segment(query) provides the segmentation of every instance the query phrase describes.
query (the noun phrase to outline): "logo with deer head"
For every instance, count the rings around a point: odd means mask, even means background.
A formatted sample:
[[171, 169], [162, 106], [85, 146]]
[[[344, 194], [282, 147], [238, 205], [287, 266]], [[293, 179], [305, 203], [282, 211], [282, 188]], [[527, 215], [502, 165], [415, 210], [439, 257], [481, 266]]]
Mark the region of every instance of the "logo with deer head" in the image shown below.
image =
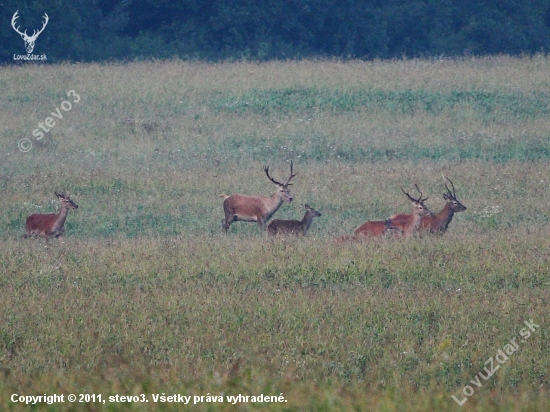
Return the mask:
[[23, 32], [19, 31], [19, 26], [16, 27], [16, 21], [18, 18], [18, 11], [16, 11], [13, 16], [11, 22], [13, 29], [21, 36], [25, 43], [25, 47], [28, 54], [30, 54], [33, 52], [36, 40], [45, 28], [49, 20], [48, 14], [44, 13], [44, 20], [42, 28], [39, 30], [33, 30], [33, 34], [31, 36], [27, 35], [27, 29]]

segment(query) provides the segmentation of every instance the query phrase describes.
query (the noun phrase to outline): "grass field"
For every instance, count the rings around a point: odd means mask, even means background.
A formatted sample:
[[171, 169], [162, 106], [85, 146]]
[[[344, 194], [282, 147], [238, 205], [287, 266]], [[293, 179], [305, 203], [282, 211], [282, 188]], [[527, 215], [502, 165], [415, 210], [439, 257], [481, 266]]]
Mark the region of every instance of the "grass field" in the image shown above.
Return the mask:
[[[512, 58], [503, 56], [483, 59], [375, 61], [319, 61], [211, 64], [175, 61], [117, 64], [0, 66], [0, 120], [3, 128], [0, 156], [0, 410], [200, 410], [549, 411], [550, 206], [550, 58]], [[267, 164], [276, 180], [288, 178], [290, 160], [294, 162], [294, 203], [282, 205], [274, 218], [301, 219], [305, 202], [320, 211], [306, 238], [271, 240], [253, 223], [234, 222], [228, 235], [222, 234], [222, 194], [270, 195], [276, 189], [261, 169]], [[436, 212], [444, 206], [444, 175], [450, 177], [468, 210], [455, 216], [445, 235], [351, 243], [335, 242], [366, 221], [410, 211], [410, 204], [399, 188], [413, 192], [417, 182], [429, 198], [426, 204]], [[64, 240], [21, 239], [28, 214], [57, 212], [59, 203], [53, 191], [69, 193], [80, 208], [69, 212]], [[21, 396], [64, 394], [64, 403], [28, 406], [15, 401]], [[228, 400], [237, 395], [277, 397], [275, 403]], [[67, 394], [96, 394], [95, 402], [68, 403]], [[190, 396], [188, 404], [160, 401], [159, 395]], [[116, 402], [115, 396], [133, 396], [149, 402]], [[56, 125], [44, 126], [50, 116]]]

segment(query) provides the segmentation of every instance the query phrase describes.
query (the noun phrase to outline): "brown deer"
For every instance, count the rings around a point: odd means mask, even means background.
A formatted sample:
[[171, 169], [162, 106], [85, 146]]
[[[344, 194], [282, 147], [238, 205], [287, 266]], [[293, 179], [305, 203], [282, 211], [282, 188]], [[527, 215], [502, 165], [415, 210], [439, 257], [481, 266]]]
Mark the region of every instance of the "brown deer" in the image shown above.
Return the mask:
[[264, 171], [269, 179], [278, 186], [275, 193], [269, 197], [259, 196], [248, 196], [237, 194], [228, 196], [224, 194], [223, 209], [224, 207], [225, 218], [222, 222], [226, 234], [231, 224], [236, 221], [256, 222], [261, 229], [265, 229], [266, 225], [269, 220], [278, 209], [282, 205], [283, 201], [292, 202], [293, 198], [289, 186], [291, 185], [290, 180], [297, 175], [293, 173], [293, 164], [291, 161], [290, 166], [290, 176], [285, 183], [279, 182], [273, 179], [269, 174], [268, 167], [264, 166]]
[[285, 234], [300, 235], [305, 236], [307, 231], [312, 223], [314, 217], [320, 217], [321, 213], [310, 207], [309, 205], [305, 204], [306, 211], [304, 216], [301, 221], [295, 220], [274, 220], [270, 222], [267, 229], [270, 236], [275, 236], [281, 234]]
[[355, 236], [379, 237], [386, 234], [395, 233], [401, 234], [409, 238], [418, 228], [420, 224], [422, 216], [424, 216], [431, 213], [424, 203], [428, 198], [422, 199], [422, 193], [416, 184], [415, 186], [421, 195], [416, 199], [411, 196], [401, 188], [402, 192], [408, 197], [412, 204], [413, 208], [412, 213], [409, 215], [410, 219], [404, 224], [399, 226], [395, 224], [389, 219], [382, 221], [368, 221], [355, 230]]
[[[466, 206], [459, 202], [456, 196], [454, 185], [450, 179], [445, 176], [443, 177], [448, 180], [452, 187], [452, 193], [445, 182], [445, 187], [448, 191], [442, 195], [446, 202], [444, 208], [437, 214], [423, 216], [418, 230], [422, 232], [439, 233], [444, 234], [455, 213], [461, 212], [467, 210]], [[391, 223], [396, 226], [400, 226], [407, 223], [411, 218], [411, 215], [401, 214], [391, 215], [390, 219]]]
[[70, 198], [69, 196], [55, 192], [56, 196], [60, 199], [61, 205], [61, 209], [59, 213], [55, 214], [33, 214], [28, 217], [26, 221], [26, 232], [22, 238], [26, 238], [30, 236], [41, 236], [47, 239], [54, 237], [61, 239], [65, 231], [64, 225], [69, 209], [76, 209], [79, 207]]
[[356, 229], [353, 236], [342, 236], [339, 240], [343, 242], [348, 241], [352, 241], [359, 240], [364, 237], [380, 237], [391, 234], [403, 234], [403, 231], [392, 225], [389, 219], [385, 221], [368, 221]]
[[[396, 234], [401, 235], [404, 233], [396, 227], [391, 225], [389, 218], [385, 221], [369, 221], [364, 224], [359, 228], [356, 231], [354, 235], [344, 235], [337, 238], [335, 240], [336, 243], [345, 243], [350, 242], [361, 241], [368, 237], [381, 237], [387, 235], [391, 235]], [[356, 232], [361, 228], [365, 229], [360, 233]]]

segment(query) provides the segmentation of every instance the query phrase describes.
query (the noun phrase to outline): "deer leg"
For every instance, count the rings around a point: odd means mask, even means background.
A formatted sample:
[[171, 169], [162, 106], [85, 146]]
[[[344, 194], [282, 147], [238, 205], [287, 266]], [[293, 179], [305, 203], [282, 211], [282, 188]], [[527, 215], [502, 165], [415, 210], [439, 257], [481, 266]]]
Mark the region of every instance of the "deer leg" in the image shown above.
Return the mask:
[[265, 230], [266, 228], [266, 221], [264, 219], [260, 218], [258, 218], [257, 221], [257, 223], [260, 229]]
[[235, 215], [231, 216], [230, 216], [226, 214], [225, 219], [222, 220], [222, 224], [224, 228], [226, 234], [230, 226], [235, 220], [236, 216]]

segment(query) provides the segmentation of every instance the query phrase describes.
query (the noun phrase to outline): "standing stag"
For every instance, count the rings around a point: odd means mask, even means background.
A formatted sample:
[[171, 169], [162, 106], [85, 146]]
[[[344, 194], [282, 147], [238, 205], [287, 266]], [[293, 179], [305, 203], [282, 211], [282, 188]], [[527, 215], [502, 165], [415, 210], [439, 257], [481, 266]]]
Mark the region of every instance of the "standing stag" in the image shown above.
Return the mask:
[[268, 167], [264, 166], [264, 170], [268, 178], [277, 185], [277, 191], [269, 197], [259, 196], [249, 196], [237, 194], [228, 196], [223, 194], [224, 200], [223, 205], [225, 218], [222, 222], [226, 234], [231, 224], [236, 221], [256, 222], [261, 229], [265, 229], [266, 225], [269, 220], [278, 209], [282, 205], [283, 201], [292, 202], [293, 198], [289, 188], [291, 179], [297, 175], [293, 173], [293, 164], [291, 160], [290, 167], [290, 176], [285, 183], [279, 182], [273, 179], [269, 174]]
[[389, 219], [385, 221], [368, 221], [355, 230], [355, 236], [379, 237], [389, 233], [399, 233], [409, 238], [419, 227], [422, 217], [431, 213], [424, 203], [428, 198], [422, 199], [422, 193], [416, 184], [415, 186], [421, 195], [416, 199], [411, 196], [401, 188], [402, 192], [408, 197], [412, 204], [413, 208], [412, 213], [408, 216], [410, 220], [399, 226]]
[[285, 234], [300, 235], [305, 236], [307, 231], [312, 223], [314, 217], [320, 217], [321, 213], [310, 207], [309, 205], [305, 204], [306, 212], [302, 220], [301, 221], [295, 220], [274, 220], [270, 222], [267, 229], [270, 236], [275, 236], [281, 234]]
[[[452, 193], [445, 182], [445, 187], [448, 191], [442, 195], [446, 202], [444, 207], [438, 214], [427, 215], [422, 217], [419, 231], [428, 231], [431, 233], [444, 233], [447, 229], [455, 213], [461, 212], [467, 210], [466, 206], [465, 206], [458, 201], [454, 185], [450, 179], [445, 176], [443, 177], [448, 180], [452, 188]], [[391, 215], [390, 220], [393, 225], [398, 226], [405, 224], [411, 219], [411, 215], [401, 214]]]
[[69, 209], [76, 209], [79, 207], [70, 198], [69, 196], [55, 192], [56, 196], [60, 199], [61, 205], [61, 209], [59, 213], [55, 214], [33, 214], [28, 217], [26, 221], [26, 232], [22, 238], [26, 238], [33, 235], [45, 237], [47, 239], [52, 237], [61, 238], [65, 231], [64, 225]]

